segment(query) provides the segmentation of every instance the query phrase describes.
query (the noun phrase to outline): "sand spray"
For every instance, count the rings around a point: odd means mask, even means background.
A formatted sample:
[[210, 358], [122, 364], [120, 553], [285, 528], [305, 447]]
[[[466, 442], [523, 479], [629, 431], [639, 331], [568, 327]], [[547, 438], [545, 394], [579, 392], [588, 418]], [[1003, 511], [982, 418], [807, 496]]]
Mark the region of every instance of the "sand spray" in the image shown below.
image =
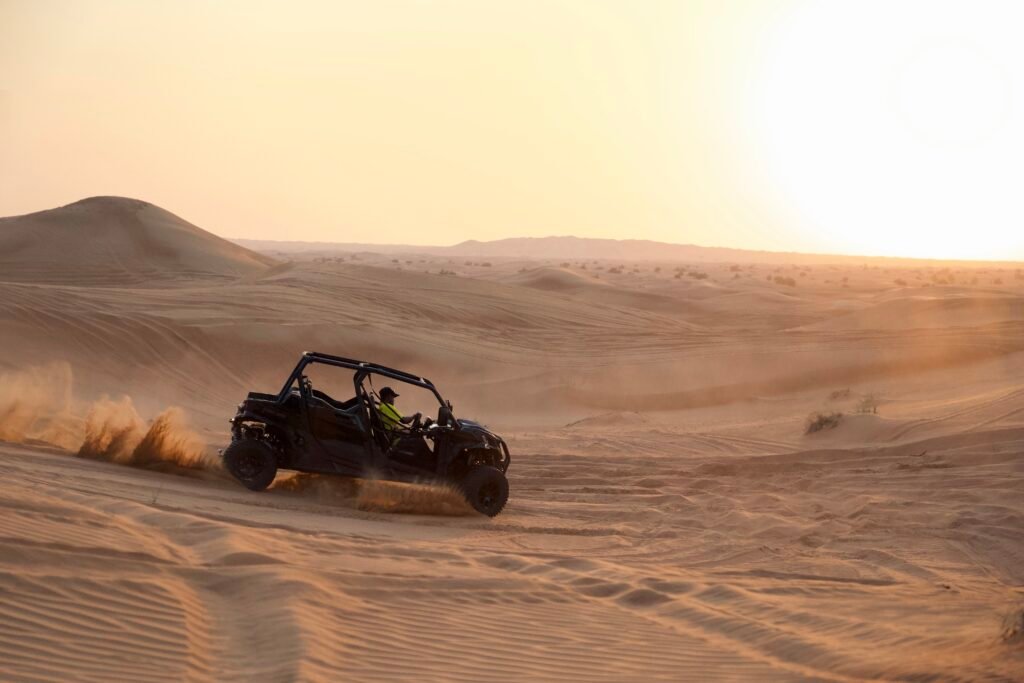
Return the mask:
[[302, 494], [304, 498], [312, 499], [322, 504], [339, 506], [371, 512], [444, 516], [464, 516], [477, 514], [457, 488], [444, 482], [405, 483], [373, 478], [353, 478], [300, 473], [277, 477], [271, 488], [276, 491]]
[[73, 397], [73, 372], [68, 362], [56, 362], [0, 375], [0, 441], [44, 444], [75, 452], [80, 456], [134, 466], [168, 466], [195, 469], [211, 469], [219, 466], [218, 459], [209, 452], [201, 437], [189, 427], [184, 411], [177, 407], [167, 408], [148, 423], [138, 413], [130, 396], [114, 399], [104, 396], [90, 404], [83, 412], [77, 409]]
[[[45, 444], [76, 453], [80, 457], [132, 466], [181, 472], [185, 470], [221, 470], [221, 460], [189, 426], [185, 412], [180, 407], [168, 407], [148, 422], [140, 416], [130, 396], [102, 397], [78, 410], [73, 397], [73, 375], [71, 366], [65, 362], [55, 362], [0, 375], [0, 440], [17, 443]], [[280, 473], [270, 489], [280, 493], [297, 493], [320, 503], [373, 512], [457, 516], [476, 514], [458, 489], [449, 484], [432, 482], [415, 484], [388, 481], [371, 477], [360, 479], [301, 473]]]

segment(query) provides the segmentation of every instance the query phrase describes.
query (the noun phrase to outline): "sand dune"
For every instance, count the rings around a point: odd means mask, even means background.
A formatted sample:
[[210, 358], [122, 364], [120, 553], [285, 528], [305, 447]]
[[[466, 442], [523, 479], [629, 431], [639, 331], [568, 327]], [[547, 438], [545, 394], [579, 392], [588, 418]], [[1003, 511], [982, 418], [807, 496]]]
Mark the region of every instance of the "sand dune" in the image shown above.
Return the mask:
[[[529, 270], [508, 277], [504, 282], [537, 290], [568, 296], [590, 305], [600, 305], [604, 307], [618, 307], [634, 310], [673, 314], [689, 319], [705, 312], [695, 304], [681, 297], [616, 286], [607, 281], [580, 271], [573, 271], [563, 268], [546, 267]], [[695, 328], [696, 323], [689, 323]]]
[[5, 280], [102, 284], [141, 283], [153, 278], [210, 276], [231, 277], [257, 273], [274, 264], [273, 260], [215, 236], [158, 207], [138, 200], [116, 197], [92, 197], [55, 209], [0, 219], [0, 269]]
[[602, 281], [579, 271], [573, 271], [566, 268], [559, 268], [545, 267], [521, 272], [509, 277], [506, 281], [510, 283], [541, 290], [560, 292], [570, 292], [589, 289], [595, 287], [601, 290], [608, 290], [608, 281]]
[[878, 329], [886, 330], [903, 329], [939, 329], [955, 327], [973, 327], [1003, 323], [1014, 323], [1024, 319], [1024, 298], [1001, 296], [977, 296], [963, 295], [931, 297], [922, 296], [890, 300], [813, 325], [812, 329], [847, 330]]
[[78, 680], [178, 680], [185, 677], [225, 680], [370, 680], [477, 679], [662, 680], [789, 680], [1014, 679], [1024, 660], [998, 638], [1003, 615], [1013, 607], [1022, 564], [1019, 452], [1024, 433], [1019, 429], [870, 450], [808, 451], [766, 456], [725, 455], [705, 443], [699, 455], [681, 455], [665, 440], [661, 457], [646, 453], [642, 468], [611, 439], [553, 453], [544, 438], [522, 442], [515, 509], [502, 519], [399, 517], [350, 509], [315, 496], [247, 494], [229, 483], [204, 482], [90, 462], [53, 452], [4, 448], [0, 497], [5, 508], [0, 576], [6, 595], [0, 641], [9, 680], [65, 679], [71, 671]]
[[[0, 679], [14, 681], [145, 681], [530, 680], [1011, 681], [1024, 679], [1024, 651], [1015, 630], [1024, 612], [1024, 387], [1024, 279], [989, 264], [941, 276], [961, 284], [907, 287], [936, 273], [806, 261], [795, 264], [560, 263], [550, 257], [481, 261], [427, 253], [301, 258], [282, 264], [216, 239], [148, 204], [103, 198], [0, 222]], [[508, 438], [513, 458], [510, 505], [494, 520], [471, 513], [450, 489], [283, 473], [267, 493], [252, 494], [216, 470], [216, 450], [227, 441], [226, 422], [246, 390], [276, 390], [301, 352], [312, 348], [410, 368], [435, 380], [460, 416], [482, 419]], [[835, 428], [806, 435], [805, 420], [815, 412], [843, 413]]]

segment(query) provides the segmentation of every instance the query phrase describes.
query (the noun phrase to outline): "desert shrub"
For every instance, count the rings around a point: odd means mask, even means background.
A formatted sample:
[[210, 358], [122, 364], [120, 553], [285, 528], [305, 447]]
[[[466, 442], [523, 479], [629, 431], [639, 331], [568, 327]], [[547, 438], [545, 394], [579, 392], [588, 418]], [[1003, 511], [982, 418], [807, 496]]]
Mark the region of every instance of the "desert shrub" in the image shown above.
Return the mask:
[[660, 267], [655, 267], [654, 270], [655, 273], [659, 273], [661, 271], [661, 267], [659, 266]]
[[839, 424], [843, 416], [841, 412], [819, 413], [809, 415], [806, 422], [805, 430], [805, 434], [810, 434], [834, 428]]
[[621, 274], [622, 272], [622, 268], [620, 267], [612, 267], [608, 269], [608, 273], [611, 274]]
[[492, 267], [492, 263], [490, 262], [483, 262], [479, 264], [483, 267]]
[[850, 388], [846, 388], [842, 389], [833, 391], [829, 394], [828, 399], [832, 401], [848, 398], [850, 395]]
[[877, 414], [878, 400], [874, 394], [868, 394], [859, 401], [855, 411], [860, 414]]
[[1012, 644], [1024, 644], [1024, 609], [1019, 609], [1012, 612], [1005, 617], [1001, 636], [1004, 642]]
[[740, 271], [740, 266], [738, 265], [731, 265], [730, 267], [730, 271], [732, 272], [736, 272]]
[[703, 280], [709, 278], [708, 274], [704, 272], [695, 271], [691, 271], [687, 273], [688, 277], [699, 280]]
[[391, 259], [391, 262], [395, 264], [398, 264], [399, 262], [399, 260], [397, 259]]
[[797, 283], [792, 277], [774, 276], [773, 280], [776, 284], [786, 286], [795, 287]]
[[901, 278], [898, 278], [894, 280], [894, 284], [898, 286], [904, 286], [904, 287], [908, 285], [907, 281]]
[[568, 262], [562, 262], [560, 265], [560, 267], [565, 268], [569, 268], [571, 264]]
[[993, 280], [993, 284], [997, 285], [1001, 285], [1004, 283], [1003, 282], [1002, 278], [996, 278]]

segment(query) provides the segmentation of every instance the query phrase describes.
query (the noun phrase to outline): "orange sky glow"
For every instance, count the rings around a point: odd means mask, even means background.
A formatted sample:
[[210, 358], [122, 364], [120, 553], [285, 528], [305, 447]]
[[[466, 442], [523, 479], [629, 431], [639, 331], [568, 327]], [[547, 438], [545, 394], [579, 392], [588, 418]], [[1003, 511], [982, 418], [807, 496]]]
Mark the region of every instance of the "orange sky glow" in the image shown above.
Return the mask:
[[270, 239], [425, 244], [546, 235], [648, 239], [740, 248], [949, 258], [1024, 259], [1024, 205], [1018, 198], [1024, 177], [1024, 48], [1017, 35], [1024, 8], [1017, 2], [625, 1], [276, 1], [0, 0], [0, 215], [21, 214], [105, 193], [146, 199], [222, 236]]

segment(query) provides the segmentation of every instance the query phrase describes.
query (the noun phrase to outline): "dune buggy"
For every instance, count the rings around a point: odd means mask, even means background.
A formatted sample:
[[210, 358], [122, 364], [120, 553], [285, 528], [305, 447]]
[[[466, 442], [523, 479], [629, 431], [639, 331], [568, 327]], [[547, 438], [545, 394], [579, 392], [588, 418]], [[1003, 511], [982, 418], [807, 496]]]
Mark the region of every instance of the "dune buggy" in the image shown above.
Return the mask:
[[[262, 491], [272, 483], [278, 469], [356, 477], [372, 477], [403, 481], [447, 481], [458, 487], [475, 510], [492, 517], [502, 511], [510, 490], [506, 477], [511, 455], [504, 440], [474, 421], [454, 418], [451, 402], [444, 400], [432, 382], [415, 375], [376, 364], [315, 352], [304, 353], [278, 394], [249, 393], [231, 420], [232, 442], [221, 452], [226, 470], [252, 491]], [[410, 426], [387, 429], [379, 414], [379, 397], [372, 384], [375, 377], [412, 385], [431, 392], [439, 404], [437, 418], [415, 419]], [[313, 363], [353, 370], [354, 396], [340, 401], [315, 388], [304, 371]]]

